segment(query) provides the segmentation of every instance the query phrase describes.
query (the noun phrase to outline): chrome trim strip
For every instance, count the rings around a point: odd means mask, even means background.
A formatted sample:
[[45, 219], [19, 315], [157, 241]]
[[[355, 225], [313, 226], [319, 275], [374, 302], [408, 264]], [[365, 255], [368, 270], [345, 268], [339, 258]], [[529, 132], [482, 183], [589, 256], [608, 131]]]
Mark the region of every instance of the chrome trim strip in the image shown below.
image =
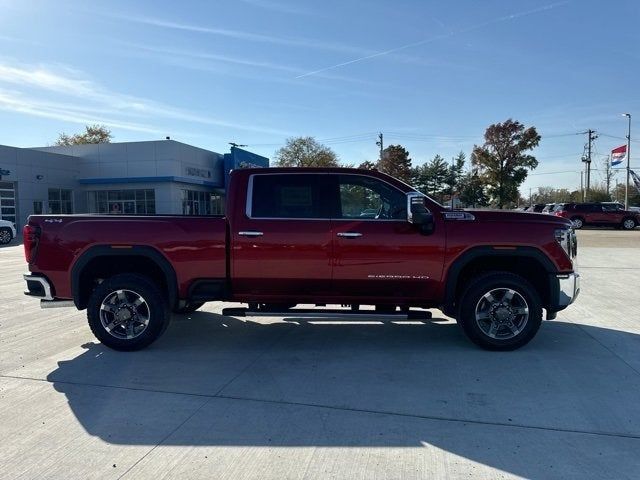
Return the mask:
[[242, 231], [238, 232], [238, 235], [243, 236], [254, 237], [263, 236], [263, 232], [257, 231]]
[[41, 284], [45, 293], [43, 297], [33, 295], [28, 291], [25, 292], [25, 294], [46, 300], [50, 301], [54, 300], [51, 293], [51, 288], [49, 282], [43, 277], [31, 275], [24, 274], [23, 277], [25, 281], [33, 281]]
[[341, 237], [352, 238], [362, 237], [363, 235], [362, 233], [356, 232], [339, 232], [338, 231], [337, 236]]

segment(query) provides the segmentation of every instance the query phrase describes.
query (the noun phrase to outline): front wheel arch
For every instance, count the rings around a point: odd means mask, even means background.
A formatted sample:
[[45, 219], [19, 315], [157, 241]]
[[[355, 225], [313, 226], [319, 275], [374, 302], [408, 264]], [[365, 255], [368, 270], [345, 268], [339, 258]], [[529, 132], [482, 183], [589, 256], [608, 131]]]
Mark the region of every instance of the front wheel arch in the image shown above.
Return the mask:
[[526, 276], [535, 287], [545, 307], [554, 303], [553, 286], [550, 280], [550, 276], [559, 270], [546, 255], [538, 249], [533, 247], [517, 247], [513, 250], [497, 250], [490, 246], [481, 246], [470, 249], [457, 258], [448, 269], [445, 285], [445, 295], [442, 309], [446, 315], [455, 318], [458, 310], [457, 300], [470, 281], [475, 277], [484, 273], [499, 271], [504, 271], [518, 275]]

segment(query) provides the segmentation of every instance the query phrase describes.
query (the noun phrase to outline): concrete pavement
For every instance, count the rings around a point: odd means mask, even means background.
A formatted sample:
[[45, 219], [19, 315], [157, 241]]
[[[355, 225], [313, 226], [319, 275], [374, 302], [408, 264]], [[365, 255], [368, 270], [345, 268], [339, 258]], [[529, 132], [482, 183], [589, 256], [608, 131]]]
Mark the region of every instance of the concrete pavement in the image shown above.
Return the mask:
[[84, 313], [69, 309], [40, 310], [37, 302], [22, 295], [23, 258], [20, 246], [0, 248], [0, 428], [0, 475], [4, 478], [365, 478], [638, 478], [640, 474], [640, 326], [640, 232], [587, 230], [579, 232], [582, 292], [578, 302], [549, 323], [545, 321], [536, 339], [519, 351], [503, 353], [481, 351], [468, 342], [456, 325], [435, 311], [432, 322], [308, 322], [277, 318], [246, 321], [220, 316], [222, 304], [210, 304], [190, 316], [177, 316], [164, 337], [145, 351], [128, 353], [114, 352], [97, 344], [86, 325]]

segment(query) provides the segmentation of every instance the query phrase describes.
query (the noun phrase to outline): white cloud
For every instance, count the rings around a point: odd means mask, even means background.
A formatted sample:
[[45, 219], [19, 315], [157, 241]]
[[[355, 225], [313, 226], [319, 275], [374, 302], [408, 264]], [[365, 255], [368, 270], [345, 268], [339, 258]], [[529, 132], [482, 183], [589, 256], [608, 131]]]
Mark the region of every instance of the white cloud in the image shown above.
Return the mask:
[[[290, 133], [268, 127], [241, 124], [223, 120], [140, 97], [115, 92], [85, 77], [81, 72], [64, 66], [22, 65], [0, 63], [0, 85], [5, 84], [13, 86], [14, 90], [1, 90], [0, 109], [79, 123], [105, 123], [114, 127], [137, 131], [158, 132], [162, 130], [152, 124], [154, 120], [179, 121], [284, 136]], [[132, 123], [126, 120], [131, 117], [146, 120], [146, 124]]]
[[282, 13], [293, 14], [302, 14], [306, 15], [311, 14], [318, 14], [300, 5], [301, 2], [287, 2], [268, 0], [240, 0], [247, 4], [268, 10], [270, 10]]
[[372, 52], [370, 50], [346, 45], [338, 43], [319, 41], [318, 40], [276, 36], [223, 28], [205, 26], [201, 25], [166, 20], [154, 17], [130, 16], [106, 14], [104, 15], [121, 20], [168, 29], [179, 30], [225, 37], [241, 40], [295, 47], [299, 47], [338, 51], [339, 52], [364, 55]]

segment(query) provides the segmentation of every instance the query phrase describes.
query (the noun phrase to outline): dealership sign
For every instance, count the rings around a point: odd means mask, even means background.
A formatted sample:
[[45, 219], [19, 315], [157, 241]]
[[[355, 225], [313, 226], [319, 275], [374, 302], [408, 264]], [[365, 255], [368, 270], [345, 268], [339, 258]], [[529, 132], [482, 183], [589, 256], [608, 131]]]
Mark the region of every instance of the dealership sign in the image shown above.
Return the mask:
[[187, 165], [184, 167], [184, 171], [185, 175], [189, 176], [202, 178], [207, 179], [211, 179], [211, 172], [210, 170]]

